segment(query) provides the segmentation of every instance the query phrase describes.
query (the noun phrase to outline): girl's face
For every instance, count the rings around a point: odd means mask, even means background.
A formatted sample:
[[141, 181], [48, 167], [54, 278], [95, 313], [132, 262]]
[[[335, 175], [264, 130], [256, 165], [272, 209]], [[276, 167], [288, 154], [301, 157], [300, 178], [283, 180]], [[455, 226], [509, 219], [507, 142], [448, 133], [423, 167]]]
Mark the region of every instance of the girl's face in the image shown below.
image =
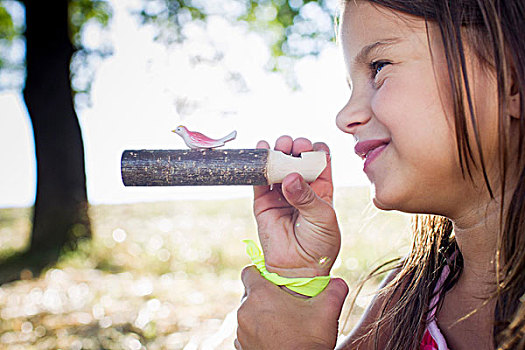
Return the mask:
[[[364, 170], [373, 186], [373, 199], [376, 206], [382, 209], [395, 209], [409, 212], [432, 213], [451, 217], [467, 214], [473, 202], [478, 205], [487, 200], [483, 179], [475, 177], [473, 182], [464, 178], [458, 159], [452, 111], [453, 107], [448, 80], [448, 72], [440, 37], [439, 30], [429, 23], [428, 34], [424, 20], [397, 12], [362, 1], [348, 1], [343, 12], [339, 34], [343, 48], [351, 95], [348, 102], [337, 116], [337, 125], [343, 131], [353, 135], [357, 142], [355, 150], [364, 160]], [[486, 162], [491, 165], [497, 154], [497, 128], [496, 81], [487, 71], [476, 66], [472, 59], [475, 75], [470, 78], [476, 114], [484, 146]]]

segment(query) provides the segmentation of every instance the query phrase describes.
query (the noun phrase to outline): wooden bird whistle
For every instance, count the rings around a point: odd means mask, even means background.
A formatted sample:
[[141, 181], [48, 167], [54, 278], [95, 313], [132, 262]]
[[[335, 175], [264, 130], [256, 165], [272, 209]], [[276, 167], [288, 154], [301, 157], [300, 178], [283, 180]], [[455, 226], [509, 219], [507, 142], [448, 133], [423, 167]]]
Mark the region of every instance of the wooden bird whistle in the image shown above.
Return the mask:
[[303, 152], [300, 157], [294, 157], [281, 152], [267, 149], [231, 149], [209, 150], [189, 150], [127, 150], [123, 152], [121, 160], [121, 169], [122, 179], [125, 186], [185, 186], [208, 185], [268, 185], [282, 182], [285, 176], [294, 172], [300, 173], [307, 182], [313, 182], [325, 168], [327, 163], [325, 152]]

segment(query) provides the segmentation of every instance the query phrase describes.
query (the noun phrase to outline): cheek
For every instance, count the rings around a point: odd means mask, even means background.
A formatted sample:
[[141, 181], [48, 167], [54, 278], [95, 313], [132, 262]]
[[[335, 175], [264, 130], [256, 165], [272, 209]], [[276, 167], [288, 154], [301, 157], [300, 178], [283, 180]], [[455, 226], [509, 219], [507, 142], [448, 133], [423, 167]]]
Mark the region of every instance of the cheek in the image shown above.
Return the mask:
[[404, 95], [402, 92], [404, 88], [401, 84], [396, 83], [396, 81], [391, 79], [386, 79], [380, 88], [374, 92], [371, 101], [371, 109], [375, 117], [383, 124], [388, 127], [391, 124], [395, 124], [402, 120], [404, 114], [406, 114], [407, 107], [403, 101]]
[[446, 192], [450, 193], [450, 180], [455, 179], [460, 180], [462, 175], [457, 158], [454, 129], [447, 118], [436, 90], [426, 84], [418, 84], [392, 80], [384, 84], [375, 94], [372, 100], [372, 108], [375, 116], [385, 127], [391, 138], [391, 148], [387, 158], [389, 163], [385, 167], [384, 172], [389, 176], [379, 176], [374, 183], [375, 194], [374, 199], [375, 205], [382, 209], [398, 209], [408, 211], [416, 210], [419, 206], [424, 209], [429, 195], [436, 198]]
[[374, 94], [371, 101], [371, 107], [375, 116], [392, 131], [396, 130], [403, 131], [410, 133], [412, 138], [428, 138], [428, 133], [433, 134], [437, 132], [442, 133], [451, 133], [453, 122], [449, 124], [445, 113], [441, 104], [441, 100], [435, 86], [424, 79], [403, 79], [398, 76], [391, 79], [386, 79], [383, 85]]

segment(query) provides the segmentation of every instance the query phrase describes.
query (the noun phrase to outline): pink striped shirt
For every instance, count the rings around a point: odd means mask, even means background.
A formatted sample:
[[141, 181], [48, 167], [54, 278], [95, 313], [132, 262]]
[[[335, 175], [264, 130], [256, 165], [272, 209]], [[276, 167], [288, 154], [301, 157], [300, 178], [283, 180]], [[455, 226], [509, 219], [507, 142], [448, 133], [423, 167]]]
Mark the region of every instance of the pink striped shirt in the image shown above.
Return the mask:
[[[436, 321], [435, 316], [435, 307], [439, 300], [440, 295], [436, 294], [432, 299], [429, 306], [431, 310], [427, 318], [428, 323], [420, 346], [420, 350], [449, 350], [446, 341], [439, 328]], [[441, 288], [444, 282], [450, 273], [450, 269], [448, 265], [443, 268], [442, 273], [436, 285], [434, 292], [435, 293]]]

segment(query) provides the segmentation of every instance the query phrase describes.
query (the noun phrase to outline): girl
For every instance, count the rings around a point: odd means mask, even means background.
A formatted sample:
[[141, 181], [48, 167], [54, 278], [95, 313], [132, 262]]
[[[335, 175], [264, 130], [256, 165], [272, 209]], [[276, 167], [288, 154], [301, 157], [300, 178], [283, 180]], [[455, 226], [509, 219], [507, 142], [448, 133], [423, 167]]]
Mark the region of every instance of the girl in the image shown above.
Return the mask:
[[[414, 242], [411, 252], [394, 266], [356, 328], [337, 348], [344, 349], [524, 349], [525, 315], [525, 114], [523, 105], [525, 82], [525, 0], [346, 0], [343, 6], [339, 35], [345, 59], [351, 96], [337, 117], [337, 126], [356, 140], [355, 151], [364, 161], [364, 171], [372, 184], [374, 204], [381, 209], [418, 213], [415, 223]], [[255, 187], [254, 192], [254, 209], [267, 270], [285, 277], [327, 276], [340, 248], [340, 234], [332, 204], [331, 170], [329, 166], [315, 182], [308, 184], [297, 174], [290, 174], [279, 187]], [[247, 295], [238, 311], [237, 349], [333, 349], [336, 344], [338, 319], [348, 288], [341, 279], [332, 279], [325, 290], [315, 297], [307, 299], [269, 282], [252, 266], [241, 274]], [[284, 136], [277, 140], [274, 148], [296, 156], [311, 149], [329, 151], [326, 145]], [[259, 142], [258, 147], [270, 148], [266, 142]]]

